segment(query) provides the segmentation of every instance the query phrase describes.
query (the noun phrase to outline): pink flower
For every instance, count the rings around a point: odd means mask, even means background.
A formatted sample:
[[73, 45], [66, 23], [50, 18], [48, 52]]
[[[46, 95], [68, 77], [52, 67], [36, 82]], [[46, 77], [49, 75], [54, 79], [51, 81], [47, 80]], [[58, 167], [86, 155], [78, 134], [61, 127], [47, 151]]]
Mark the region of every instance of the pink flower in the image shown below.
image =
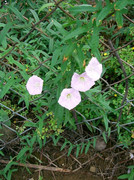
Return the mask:
[[96, 59], [98, 58], [93, 57], [86, 68], [85, 69], [85, 70], [87, 74], [92, 80], [96, 81], [101, 77], [102, 69], [102, 64], [100, 64], [98, 60]]
[[39, 77], [35, 75], [32, 76], [32, 78], [31, 76], [27, 82], [26, 87], [30, 95], [34, 95], [41, 94], [43, 86], [43, 80]]
[[75, 89], [76, 90], [84, 92], [89, 90], [95, 83], [87, 74], [85, 71], [84, 73], [83, 73], [80, 75], [76, 73], [73, 74], [71, 82], [71, 87]]
[[62, 91], [59, 99], [58, 102], [60, 105], [68, 109], [69, 110], [70, 110], [77, 106], [81, 101], [81, 97], [79, 91], [76, 90], [72, 88], [67, 88], [69, 89], [63, 89], [63, 91]]

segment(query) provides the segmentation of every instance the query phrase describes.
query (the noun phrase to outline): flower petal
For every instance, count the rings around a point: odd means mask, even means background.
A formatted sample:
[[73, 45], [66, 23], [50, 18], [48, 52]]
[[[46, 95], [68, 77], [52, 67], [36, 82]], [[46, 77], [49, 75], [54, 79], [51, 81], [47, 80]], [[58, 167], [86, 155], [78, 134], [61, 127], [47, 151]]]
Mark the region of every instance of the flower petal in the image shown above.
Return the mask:
[[95, 83], [87, 74], [85, 71], [84, 73], [80, 74], [80, 75], [76, 73], [73, 74], [71, 82], [71, 87], [79, 91], [84, 92], [89, 90]]
[[33, 75], [33, 76], [29, 78], [27, 82], [26, 87], [30, 95], [35, 95], [43, 93], [42, 92], [43, 84], [43, 80], [39, 77], [35, 75]]
[[81, 97], [79, 92], [76, 90], [72, 88], [67, 88], [69, 89], [63, 89], [63, 91], [62, 91], [58, 101], [59, 104], [67, 109], [71, 110], [72, 109], [78, 105], [81, 101]]
[[87, 74], [93, 81], [97, 81], [101, 76], [102, 70], [102, 64], [100, 64], [98, 60], [96, 59], [98, 58], [93, 57], [86, 68], [85, 69], [85, 70]]

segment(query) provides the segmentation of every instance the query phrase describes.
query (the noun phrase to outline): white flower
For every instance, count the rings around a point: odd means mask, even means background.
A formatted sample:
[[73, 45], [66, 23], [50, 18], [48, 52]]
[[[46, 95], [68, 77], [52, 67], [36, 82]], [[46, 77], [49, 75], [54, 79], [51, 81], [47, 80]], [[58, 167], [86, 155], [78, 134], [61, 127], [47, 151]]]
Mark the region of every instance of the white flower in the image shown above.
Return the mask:
[[72, 88], [67, 88], [69, 89], [63, 89], [63, 91], [62, 91], [58, 101], [59, 104], [69, 110], [70, 110], [77, 106], [81, 101], [81, 97], [79, 91], [76, 90]]
[[87, 74], [85, 71], [84, 73], [80, 74], [80, 75], [76, 73], [73, 74], [71, 82], [71, 87], [79, 91], [84, 92], [89, 90], [95, 83]]
[[27, 82], [26, 87], [30, 95], [35, 95], [43, 93], [42, 92], [43, 84], [43, 80], [39, 77], [35, 75], [32, 76], [32, 78], [31, 76]]
[[98, 58], [93, 57], [86, 68], [85, 69], [85, 70], [87, 74], [93, 81], [97, 81], [101, 76], [102, 70], [102, 64], [100, 64], [98, 60], [96, 59]]

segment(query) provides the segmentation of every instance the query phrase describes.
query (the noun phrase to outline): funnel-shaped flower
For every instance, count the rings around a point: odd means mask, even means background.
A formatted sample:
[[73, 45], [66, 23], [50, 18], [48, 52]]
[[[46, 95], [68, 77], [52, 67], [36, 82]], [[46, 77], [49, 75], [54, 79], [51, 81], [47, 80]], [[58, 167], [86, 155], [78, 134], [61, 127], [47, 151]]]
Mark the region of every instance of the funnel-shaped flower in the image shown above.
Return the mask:
[[27, 82], [26, 87], [30, 95], [34, 95], [41, 94], [43, 86], [43, 80], [39, 77], [35, 75], [32, 76], [32, 78], [31, 76]]
[[69, 89], [63, 89], [63, 91], [62, 91], [59, 99], [58, 102], [60, 105], [68, 109], [69, 110], [73, 109], [75, 107], [81, 102], [81, 98], [80, 93], [76, 90], [72, 88], [67, 88]]
[[85, 70], [87, 74], [93, 81], [97, 81], [101, 76], [102, 70], [102, 64], [100, 64], [98, 60], [96, 59], [98, 58], [93, 57], [86, 68], [85, 69]]
[[71, 82], [71, 87], [79, 91], [84, 92], [89, 90], [95, 83], [87, 74], [85, 71], [84, 73], [83, 73], [80, 75], [76, 73], [73, 74]]

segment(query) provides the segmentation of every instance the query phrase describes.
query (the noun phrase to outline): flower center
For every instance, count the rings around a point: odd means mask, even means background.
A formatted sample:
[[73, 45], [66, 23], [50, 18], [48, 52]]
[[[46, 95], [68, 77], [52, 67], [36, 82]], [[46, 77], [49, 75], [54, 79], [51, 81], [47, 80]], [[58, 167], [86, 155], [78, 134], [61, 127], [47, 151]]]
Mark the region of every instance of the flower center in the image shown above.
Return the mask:
[[80, 77], [80, 80], [83, 81], [86, 79], [84, 77]]
[[40, 87], [40, 83], [38, 82], [36, 82], [35, 85], [35, 87]]
[[67, 94], [67, 98], [71, 98], [71, 94]]

